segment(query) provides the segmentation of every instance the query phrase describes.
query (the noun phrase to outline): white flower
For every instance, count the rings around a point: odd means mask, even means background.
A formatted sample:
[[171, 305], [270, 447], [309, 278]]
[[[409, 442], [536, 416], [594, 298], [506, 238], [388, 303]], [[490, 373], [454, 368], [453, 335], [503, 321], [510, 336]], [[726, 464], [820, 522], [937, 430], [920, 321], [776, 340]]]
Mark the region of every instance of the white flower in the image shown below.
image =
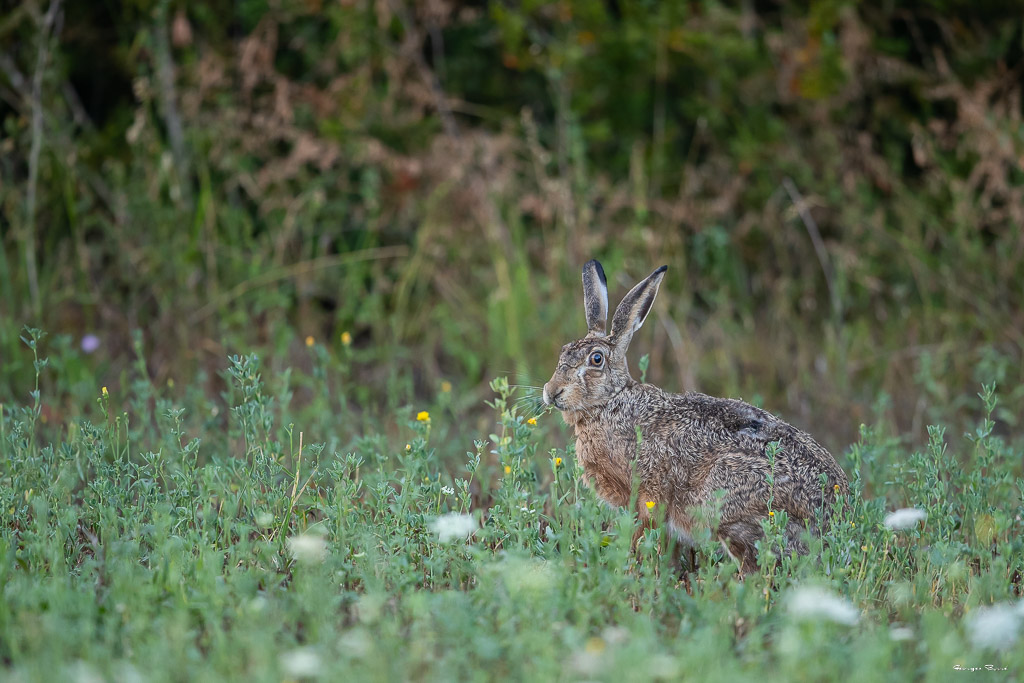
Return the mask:
[[302, 563], [311, 564], [322, 562], [326, 556], [326, 542], [322, 537], [308, 533], [290, 537], [285, 541], [291, 554], [295, 560]]
[[884, 525], [890, 529], [897, 530], [909, 528], [926, 519], [928, 514], [924, 511], [916, 508], [903, 508], [887, 514], [884, 520]]
[[1024, 601], [1016, 605], [1004, 604], [999, 604], [988, 607], [982, 607], [970, 615], [966, 623], [968, 636], [972, 644], [978, 648], [986, 648], [1000, 650], [1008, 650], [1015, 644], [1024, 616]]
[[280, 658], [280, 665], [286, 676], [297, 678], [305, 678], [317, 676], [321, 671], [322, 665], [320, 656], [312, 649], [307, 647], [302, 647], [283, 653]]
[[914, 640], [915, 637], [912, 629], [905, 626], [893, 626], [890, 630], [889, 636], [892, 641], [905, 641]]
[[432, 522], [430, 526], [431, 530], [438, 535], [439, 541], [443, 543], [457, 539], [463, 539], [477, 529], [477, 523], [475, 519], [472, 515], [456, 513], [449, 513], [439, 517]]
[[855, 606], [847, 600], [818, 587], [809, 586], [796, 588], [790, 595], [787, 603], [789, 613], [798, 619], [823, 620], [849, 625], [856, 624], [859, 618], [859, 613]]
[[446, 486], [442, 486], [441, 489], [442, 494], [449, 495], [449, 496], [454, 495], [455, 492], [453, 487]]

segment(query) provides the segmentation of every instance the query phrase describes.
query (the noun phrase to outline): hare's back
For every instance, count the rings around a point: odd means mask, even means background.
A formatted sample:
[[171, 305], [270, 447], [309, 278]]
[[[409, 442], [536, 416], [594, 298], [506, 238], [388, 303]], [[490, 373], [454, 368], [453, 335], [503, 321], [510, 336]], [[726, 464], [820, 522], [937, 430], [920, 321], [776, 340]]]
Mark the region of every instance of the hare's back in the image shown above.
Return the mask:
[[778, 443], [773, 466], [779, 475], [809, 485], [825, 474], [830, 487], [837, 485], [844, 491], [847, 487], [847, 477], [833, 456], [812, 437], [769, 412], [740, 400], [714, 397], [694, 392], [684, 394], [666, 395], [676, 416], [675, 423], [671, 427], [675, 441], [686, 450], [703, 451], [714, 460], [715, 454], [730, 453], [743, 456], [753, 470], [759, 470], [769, 459], [769, 444]]

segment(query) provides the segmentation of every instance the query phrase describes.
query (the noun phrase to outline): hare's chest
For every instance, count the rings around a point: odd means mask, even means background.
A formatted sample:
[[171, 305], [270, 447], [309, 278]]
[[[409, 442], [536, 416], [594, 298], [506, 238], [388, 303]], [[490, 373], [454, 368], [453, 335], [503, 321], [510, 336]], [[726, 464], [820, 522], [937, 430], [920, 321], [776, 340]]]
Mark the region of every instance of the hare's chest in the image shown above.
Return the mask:
[[580, 434], [577, 439], [577, 457], [584, 471], [584, 481], [599, 497], [610, 505], [624, 507], [628, 505], [630, 499], [632, 475], [629, 460], [612, 448], [606, 439], [596, 438], [589, 434]]

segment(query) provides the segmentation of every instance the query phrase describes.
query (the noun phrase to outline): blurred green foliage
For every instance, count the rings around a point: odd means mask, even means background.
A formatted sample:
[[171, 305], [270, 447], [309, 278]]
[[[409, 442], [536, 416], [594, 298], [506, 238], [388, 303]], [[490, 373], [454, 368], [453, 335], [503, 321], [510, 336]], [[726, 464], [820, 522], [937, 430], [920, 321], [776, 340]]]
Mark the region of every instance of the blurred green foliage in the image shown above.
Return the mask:
[[[694, 389], [755, 399], [842, 448], [873, 417], [919, 440], [939, 409], [960, 420], [977, 412], [950, 399], [997, 378], [1006, 389], [999, 429], [1017, 427], [1024, 390], [1024, 214], [1020, 77], [1024, 20], [1012, 4], [977, 2], [604, 2], [294, 1], [67, 3], [25, 0], [0, 19], [0, 313], [0, 397], [21, 396], [33, 371], [17, 339], [24, 322], [45, 328], [68, 346], [93, 333], [103, 342], [81, 372], [113, 385], [132, 361], [130, 330], [141, 329], [150, 352], [147, 370], [157, 384], [205, 371], [211, 396], [223, 391], [223, 357], [259, 348], [276, 371], [301, 358], [306, 335], [339, 352], [341, 332], [352, 334], [353, 393], [370, 413], [433, 394], [442, 379], [455, 382], [453, 410], [479, 429], [487, 378], [510, 371], [537, 385], [545, 379], [560, 344], [581, 333], [579, 265], [595, 255], [606, 262], [614, 296], [660, 262], [671, 265], [662, 296], [637, 348], [651, 354], [650, 379], [674, 390]], [[57, 413], [80, 411], [83, 395], [68, 392], [53, 399]]]

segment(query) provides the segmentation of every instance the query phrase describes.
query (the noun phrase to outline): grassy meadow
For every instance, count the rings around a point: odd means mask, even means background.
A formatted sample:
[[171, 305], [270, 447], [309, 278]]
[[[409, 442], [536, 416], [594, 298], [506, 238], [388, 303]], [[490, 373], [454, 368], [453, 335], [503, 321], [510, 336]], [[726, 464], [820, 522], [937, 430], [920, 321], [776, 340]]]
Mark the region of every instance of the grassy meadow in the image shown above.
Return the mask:
[[[0, 455], [4, 520], [0, 548], [4, 609], [0, 616], [0, 644], [6, 678], [13, 680], [669, 680], [954, 680], [957, 667], [995, 667], [994, 680], [1015, 680], [1024, 667], [1019, 635], [1024, 617], [1020, 588], [1024, 551], [1020, 530], [1024, 484], [1019, 472], [1023, 453], [993, 434], [993, 420], [984, 418], [951, 450], [942, 426], [929, 427], [929, 441], [912, 450], [866, 426], [841, 458], [852, 480], [850, 497], [825, 540], [812, 540], [809, 556], [778, 556], [764, 550], [759, 573], [738, 579], [736, 565], [707, 533], [696, 535], [696, 566], [683, 566], [679, 549], [652, 530], [631, 553], [632, 514], [602, 505], [580, 482], [580, 473], [555, 414], [520, 414], [506, 378], [493, 381], [493, 429], [469, 443], [448, 443], [449, 392], [392, 416], [399, 439], [370, 431], [353, 437], [341, 396], [353, 358], [348, 346], [332, 352], [313, 341], [307, 350], [314, 372], [267, 373], [256, 355], [232, 356], [226, 364], [225, 418], [196, 385], [177, 398], [147, 377], [144, 354], [123, 389], [96, 391], [96, 420], [46, 421], [40, 392], [26, 405], [4, 406]], [[38, 360], [39, 374], [60, 378], [79, 358], [76, 352]], [[990, 385], [975, 399], [986, 416], [993, 414], [998, 398]], [[307, 409], [296, 408], [296, 386], [314, 391]], [[25, 335], [32, 353], [48, 344], [32, 329]], [[766, 526], [768, 549], [784, 523]], [[914, 506], [892, 518], [890, 501]]]
[[[528, 3], [384, 0], [83, 3], [16, 0], [0, 19], [0, 681], [346, 680], [508, 680], [893, 681], [1024, 680], [1024, 195], [1020, 18], [1010, 3], [787, 1], [773, 3], [540, 1]], [[602, 505], [582, 483], [571, 434], [557, 413], [537, 410], [536, 390], [551, 374], [561, 345], [585, 333], [579, 267], [597, 257], [607, 270], [612, 304], [657, 265], [670, 266], [651, 315], [632, 343], [631, 371], [667, 389], [743, 398], [781, 416], [830, 448], [851, 478], [851, 494], [807, 556], [780, 556], [771, 549], [785, 521], [767, 521], [759, 572], [745, 577], [706, 531], [686, 550], [655, 529], [631, 552], [632, 514]]]

